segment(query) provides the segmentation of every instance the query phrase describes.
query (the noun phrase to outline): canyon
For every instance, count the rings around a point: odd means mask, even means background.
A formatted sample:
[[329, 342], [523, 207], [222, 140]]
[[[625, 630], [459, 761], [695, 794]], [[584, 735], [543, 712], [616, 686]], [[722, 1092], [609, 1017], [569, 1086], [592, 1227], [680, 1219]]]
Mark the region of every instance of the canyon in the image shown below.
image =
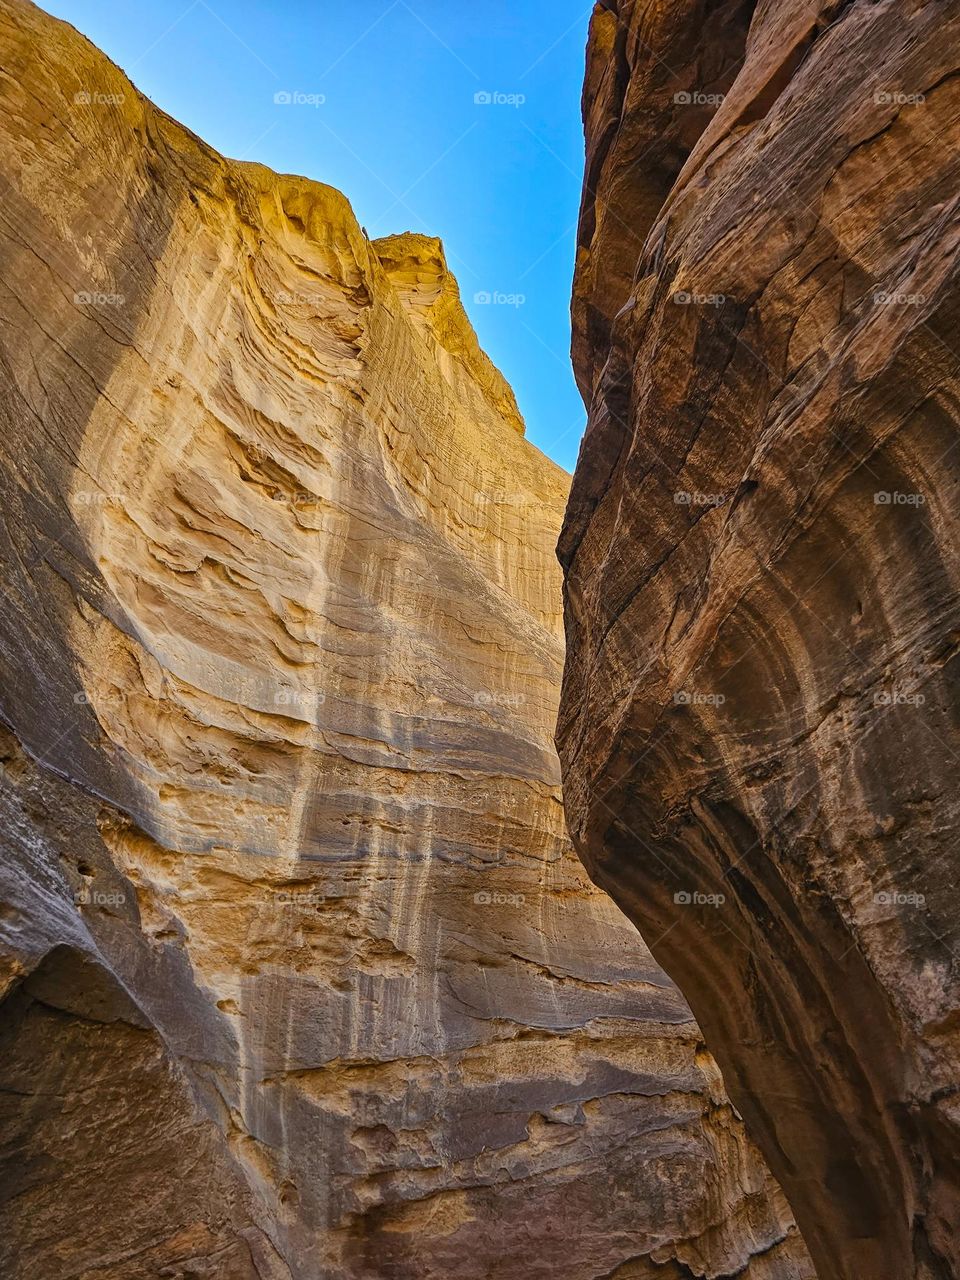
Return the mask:
[[593, 879], [616, 899], [689, 1000], [733, 1100], [789, 1199], [821, 1280], [943, 1280], [960, 1275], [960, 1101], [960, 916], [956, 904], [958, 697], [958, 184], [960, 180], [960, 11], [932, 0], [663, 0], [606, 0], [594, 9], [584, 104], [588, 160], [574, 296], [574, 362], [590, 415], [561, 540], [568, 648], [558, 735], [569, 829]]
[[[0, 594], [0, 1272], [11, 1280], [520, 1280], [810, 1279], [814, 1272], [781, 1189], [744, 1129], [686, 1002], [616, 904], [584, 873], [566, 830], [553, 737], [563, 662], [560, 568], [555, 556], [570, 478], [530, 445], [512, 391], [478, 346], [438, 239], [406, 233], [370, 242], [341, 193], [314, 181], [223, 158], [152, 104], [85, 38], [24, 0], [0, 0]], [[629, 254], [617, 251], [589, 309], [620, 303]], [[593, 80], [605, 76], [602, 41], [621, 39], [609, 5], [596, 15]], [[735, 975], [706, 941], [680, 931], [703, 963]], [[582, 841], [581, 782], [574, 768], [569, 808]], [[576, 631], [572, 672], [585, 661]]]

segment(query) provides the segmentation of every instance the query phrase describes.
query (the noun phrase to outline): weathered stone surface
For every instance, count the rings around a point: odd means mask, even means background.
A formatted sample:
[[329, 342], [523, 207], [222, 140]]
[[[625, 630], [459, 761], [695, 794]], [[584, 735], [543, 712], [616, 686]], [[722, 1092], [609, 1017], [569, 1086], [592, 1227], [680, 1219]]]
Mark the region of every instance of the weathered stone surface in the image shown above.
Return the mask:
[[440, 1278], [678, 1280], [694, 1275], [796, 1280], [811, 1273], [783, 1200], [729, 1104], [686, 1005], [612, 902], [588, 883], [565, 834], [552, 738], [562, 658], [556, 540], [569, 479], [527, 443], [512, 392], [479, 349], [437, 241], [407, 234], [370, 244], [342, 196], [325, 186], [222, 159], [153, 107], [89, 43], [22, 0], [0, 1], [0, 371], [3, 526], [0, 530], [0, 704], [7, 729], [0, 747], [0, 950], [7, 998], [1, 1015], [0, 1271], [14, 1280]]
[[[587, 87], [588, 171], [575, 306], [577, 366], [592, 411], [560, 549], [566, 569], [568, 659], [559, 735], [569, 824], [591, 875], [616, 898], [688, 997], [737, 1105], [788, 1195], [823, 1280], [959, 1276], [960, 1020], [956, 759], [958, 743], [957, 380], [960, 11], [926, 0], [780, 0], [743, 5], [622, 0], [597, 6]], [[728, 12], [721, 46], [711, 22]]]

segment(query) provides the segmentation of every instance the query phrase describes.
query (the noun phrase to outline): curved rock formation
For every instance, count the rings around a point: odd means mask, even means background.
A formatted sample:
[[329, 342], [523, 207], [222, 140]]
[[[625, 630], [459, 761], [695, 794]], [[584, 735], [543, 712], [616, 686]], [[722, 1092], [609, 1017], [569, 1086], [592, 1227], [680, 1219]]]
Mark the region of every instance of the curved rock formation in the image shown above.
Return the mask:
[[957, 375], [960, 12], [931, 0], [780, 0], [751, 4], [612, 0], [596, 9], [585, 103], [588, 161], [575, 300], [575, 357], [591, 413], [560, 549], [566, 572], [568, 658], [559, 734], [568, 821], [595, 881], [613, 894], [689, 999], [736, 1103], [790, 1199], [822, 1280], [959, 1276], [960, 1030], [955, 785], [958, 736]]
[[7, 998], [0, 1016], [0, 1270], [12, 1280], [471, 1278], [682, 1280], [692, 1275], [797, 1280], [812, 1274], [780, 1192], [744, 1135], [684, 1002], [611, 902], [587, 882], [565, 835], [552, 735], [561, 673], [560, 577], [553, 553], [569, 478], [528, 444], [512, 393], [477, 345], [438, 241], [410, 234], [369, 243], [339, 192], [221, 158], [152, 106], [89, 43], [22, 0], [0, 2], [0, 383], [3, 520], [0, 541], [1, 830], [0, 947]]

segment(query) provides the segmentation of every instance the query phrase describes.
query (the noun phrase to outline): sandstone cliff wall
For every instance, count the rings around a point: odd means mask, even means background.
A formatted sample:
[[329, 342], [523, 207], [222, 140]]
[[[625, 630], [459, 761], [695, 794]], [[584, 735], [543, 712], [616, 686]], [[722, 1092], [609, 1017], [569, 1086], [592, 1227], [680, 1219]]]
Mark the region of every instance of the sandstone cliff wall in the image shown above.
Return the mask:
[[787, 1193], [823, 1280], [960, 1276], [957, 1083], [960, 1078], [957, 876], [958, 565], [957, 561], [958, 183], [960, 13], [933, 2], [612, 0], [595, 12], [585, 102], [588, 159], [575, 298], [575, 359], [591, 413], [561, 546], [566, 572], [568, 659], [559, 735], [570, 829], [595, 880], [614, 895], [689, 999], [736, 1103]]
[[89, 43], [22, 0], [0, 2], [0, 475], [4, 516], [0, 536], [3, 845], [0, 944], [7, 997], [0, 1019], [4, 1149], [0, 1271], [16, 1280], [125, 1280], [165, 1276], [242, 1280], [666, 1277], [747, 1273], [756, 1280], [790, 1280], [811, 1274], [782, 1199], [726, 1099], [687, 1007], [615, 906], [586, 880], [566, 837], [552, 737], [561, 674], [560, 585], [554, 550], [569, 478], [529, 445], [510, 389], [478, 348], [438, 241], [406, 234], [370, 244], [339, 192], [221, 158], [152, 106]]

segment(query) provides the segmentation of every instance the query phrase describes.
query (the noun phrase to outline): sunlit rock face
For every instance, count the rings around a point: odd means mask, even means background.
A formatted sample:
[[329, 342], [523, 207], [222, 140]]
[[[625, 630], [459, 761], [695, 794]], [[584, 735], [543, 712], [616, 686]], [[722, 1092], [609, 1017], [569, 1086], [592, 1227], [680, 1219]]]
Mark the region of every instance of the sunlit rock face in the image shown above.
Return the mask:
[[575, 294], [575, 358], [591, 414], [564, 530], [568, 655], [559, 737], [570, 828], [595, 881], [613, 894], [689, 999], [736, 1104], [788, 1195], [823, 1280], [959, 1276], [960, 1018], [956, 763], [958, 706], [957, 193], [960, 174], [960, 15], [955, 5], [910, 2], [637, 3], [604, 3], [594, 15], [586, 98], [588, 169]]
[[742, 1131], [685, 1003], [612, 902], [589, 883], [566, 838], [552, 737], [561, 673], [560, 574], [553, 555], [569, 478], [529, 445], [511, 390], [480, 350], [437, 240], [409, 234], [369, 243], [342, 195], [324, 186], [222, 159], [151, 105], [87, 41], [21, 0], [0, 2], [0, 400], [3, 503], [0, 635], [1, 970], [6, 998], [0, 1018], [0, 1272], [14, 1280], [255, 1280], [629, 1278], [747, 1275], [757, 1280], [797, 1280], [812, 1274], [781, 1194]]

